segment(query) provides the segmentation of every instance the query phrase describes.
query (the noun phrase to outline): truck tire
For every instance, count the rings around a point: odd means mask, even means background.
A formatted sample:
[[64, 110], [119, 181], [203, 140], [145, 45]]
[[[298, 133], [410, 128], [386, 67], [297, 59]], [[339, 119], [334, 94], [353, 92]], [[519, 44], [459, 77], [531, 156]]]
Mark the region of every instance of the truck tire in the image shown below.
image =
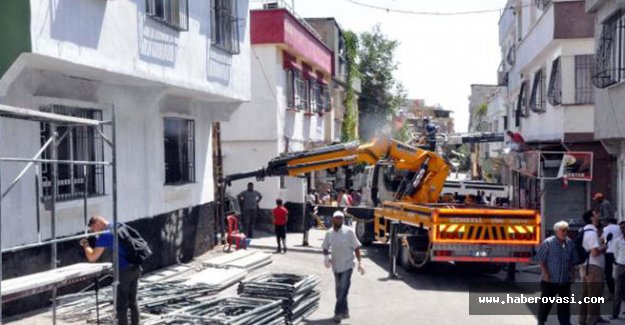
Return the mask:
[[360, 221], [356, 221], [355, 224], [354, 230], [358, 239], [361, 243], [363, 246], [367, 246], [371, 245], [374, 239], [373, 228], [372, 230], [373, 227], [368, 225], [366, 222]]
[[429, 258], [429, 245], [423, 246], [423, 238], [419, 236], [407, 236], [406, 240], [407, 242], [407, 246], [403, 246], [400, 238], [399, 248], [400, 248], [398, 259], [399, 262], [402, 267], [407, 270], [415, 270], [423, 267], [428, 264]]

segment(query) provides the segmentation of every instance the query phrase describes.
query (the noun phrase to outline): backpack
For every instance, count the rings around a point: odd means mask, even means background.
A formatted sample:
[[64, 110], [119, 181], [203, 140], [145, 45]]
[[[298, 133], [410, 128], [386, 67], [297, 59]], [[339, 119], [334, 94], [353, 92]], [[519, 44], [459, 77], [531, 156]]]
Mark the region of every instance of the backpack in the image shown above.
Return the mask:
[[585, 232], [590, 231], [590, 232], [594, 232], [594, 230], [590, 229], [584, 229], [582, 228], [577, 234], [575, 238], [573, 240], [575, 251], [577, 258], [576, 265], [580, 265], [585, 263], [588, 261], [589, 263], [589, 258], [590, 252], [586, 250], [583, 246], [583, 241]]
[[135, 229], [125, 224], [121, 224], [118, 228], [119, 243], [123, 246], [126, 254], [126, 259], [130, 264], [139, 265], [152, 255], [152, 252], [147, 243], [140, 235]]

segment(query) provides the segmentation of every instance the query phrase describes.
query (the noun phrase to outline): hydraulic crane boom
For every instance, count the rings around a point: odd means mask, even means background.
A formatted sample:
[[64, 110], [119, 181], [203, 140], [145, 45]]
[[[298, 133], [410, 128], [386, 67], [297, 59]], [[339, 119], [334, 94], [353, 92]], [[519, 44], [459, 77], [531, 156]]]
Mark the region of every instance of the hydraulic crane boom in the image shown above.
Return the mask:
[[260, 179], [270, 176], [296, 176], [315, 171], [333, 168], [360, 163], [374, 165], [382, 159], [386, 160], [399, 170], [404, 170], [408, 172], [398, 191], [397, 200], [414, 203], [437, 203], [449, 171], [448, 164], [444, 159], [433, 152], [412, 147], [388, 138], [377, 138], [368, 143], [360, 145], [356, 142], [334, 145], [316, 149], [289, 154], [272, 159], [265, 168], [256, 171], [229, 175], [224, 179], [228, 183], [234, 180], [252, 177]]

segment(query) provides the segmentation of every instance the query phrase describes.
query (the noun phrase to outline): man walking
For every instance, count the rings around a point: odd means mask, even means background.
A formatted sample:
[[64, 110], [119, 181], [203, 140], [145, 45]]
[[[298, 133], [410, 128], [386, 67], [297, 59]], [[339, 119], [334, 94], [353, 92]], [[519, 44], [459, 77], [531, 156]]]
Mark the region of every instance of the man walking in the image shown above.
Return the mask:
[[242, 202], [243, 207], [242, 208], [243, 229], [246, 234], [247, 238], [253, 238], [253, 231], [255, 226], [258, 210], [258, 203], [262, 200], [262, 196], [259, 192], [254, 190], [254, 185], [250, 181], [247, 185], [247, 190], [243, 191], [238, 195], [238, 199]]
[[358, 270], [361, 274], [365, 274], [361, 264], [361, 255], [360, 250], [361, 244], [358, 240], [352, 228], [344, 226], [344, 214], [340, 211], [336, 211], [333, 215], [332, 220], [333, 228], [327, 231], [322, 245], [325, 262], [326, 267], [332, 267], [335, 279], [336, 301], [333, 321], [339, 324], [342, 319], [349, 319], [348, 296], [354, 265], [354, 254], [358, 261]]
[[612, 240], [612, 245], [615, 261], [616, 268], [615, 277], [615, 295], [613, 303], [612, 319], [617, 319], [620, 312], [621, 301], [625, 298], [625, 240], [623, 236], [625, 235], [625, 221], [620, 221], [619, 226], [621, 232], [621, 236], [617, 238]]
[[[126, 249], [125, 249], [121, 233], [121, 226], [118, 231], [119, 235], [119, 284], [117, 288], [117, 304], [116, 309], [118, 325], [128, 325], [128, 309], [130, 309], [131, 319], [130, 325], [138, 325], [140, 316], [137, 297], [138, 283], [142, 270], [141, 265], [131, 263], [134, 259]], [[88, 240], [84, 238], [80, 240], [80, 244], [83, 248], [86, 257], [89, 262], [96, 262], [102, 255], [106, 249], [113, 249], [113, 234], [110, 232], [99, 235], [96, 241], [95, 248], [90, 247]], [[104, 218], [100, 216], [94, 216], [89, 221], [88, 226], [92, 232], [101, 232], [106, 230], [110, 231], [114, 229], [114, 225], [110, 223]], [[147, 247], [148, 254], [152, 253]], [[122, 227], [129, 227], [125, 225]]]
[[[553, 227], [555, 235], [545, 239], [539, 248], [534, 260], [540, 263], [542, 276], [541, 285], [542, 292], [541, 297], [569, 297], [571, 294], [571, 284], [574, 280], [575, 252], [574, 246], [571, 240], [567, 237], [567, 233], [569, 226], [567, 222], [563, 221], [559, 221]], [[557, 311], [558, 319], [560, 325], [570, 325], [570, 304], [557, 304]], [[552, 304], [543, 302], [539, 305], [538, 320], [538, 325], [544, 325], [547, 320]]]
[[[601, 245], [598, 233], [599, 221], [599, 215], [594, 211], [591, 210], [584, 213], [583, 218], [586, 225], [583, 229], [583, 236], [582, 247], [589, 253], [588, 258], [580, 267], [580, 274], [582, 279], [583, 291], [583, 298], [590, 297], [601, 297], [603, 293], [603, 277], [605, 265], [605, 259], [604, 254], [608, 246]], [[600, 304], [596, 303], [585, 303], [583, 302], [580, 307], [579, 324], [584, 325], [596, 325], [600, 320]]]

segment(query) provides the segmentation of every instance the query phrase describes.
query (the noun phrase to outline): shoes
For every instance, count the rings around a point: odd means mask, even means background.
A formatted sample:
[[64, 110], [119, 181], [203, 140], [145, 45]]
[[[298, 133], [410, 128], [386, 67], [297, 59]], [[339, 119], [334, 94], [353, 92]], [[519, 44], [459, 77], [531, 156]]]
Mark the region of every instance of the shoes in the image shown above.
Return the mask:
[[278, 254], [281, 253], [281, 249], [279, 248], [274, 252]]
[[618, 316], [616, 315], [612, 315], [610, 319], [613, 320], [619, 319], [618, 318]]
[[349, 313], [345, 313], [341, 315], [342, 319], [349, 319], [350, 317]]
[[598, 316], [597, 323], [609, 323], [609, 321], [601, 317], [599, 317]]
[[283, 248], [283, 253], [286, 253], [287, 252], [287, 248], [285, 248], [287, 247]]
[[336, 315], [333, 317], [333, 321], [336, 323], [340, 323], [342, 319], [343, 318], [339, 315]]

